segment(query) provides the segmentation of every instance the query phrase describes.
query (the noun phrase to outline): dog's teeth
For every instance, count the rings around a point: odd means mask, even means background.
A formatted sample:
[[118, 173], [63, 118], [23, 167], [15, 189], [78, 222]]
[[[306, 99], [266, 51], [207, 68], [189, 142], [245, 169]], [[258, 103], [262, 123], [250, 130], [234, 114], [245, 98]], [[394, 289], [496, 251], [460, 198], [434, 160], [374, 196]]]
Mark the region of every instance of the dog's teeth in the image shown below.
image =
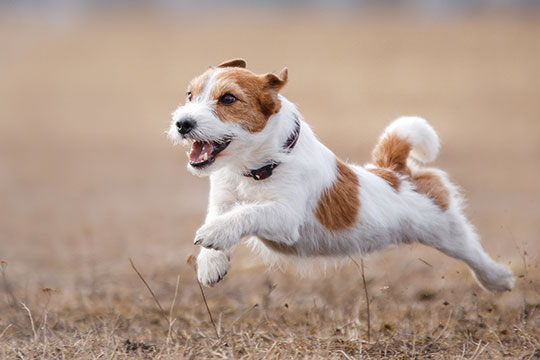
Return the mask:
[[208, 153], [204, 153], [203, 157], [203, 161], [207, 161], [208, 159]]
[[186, 139], [184, 139], [182, 140], [183, 146], [188, 146], [190, 144], [188, 140]]
[[186, 151], [186, 155], [189, 160], [190, 160], [190, 152], [188, 151]]

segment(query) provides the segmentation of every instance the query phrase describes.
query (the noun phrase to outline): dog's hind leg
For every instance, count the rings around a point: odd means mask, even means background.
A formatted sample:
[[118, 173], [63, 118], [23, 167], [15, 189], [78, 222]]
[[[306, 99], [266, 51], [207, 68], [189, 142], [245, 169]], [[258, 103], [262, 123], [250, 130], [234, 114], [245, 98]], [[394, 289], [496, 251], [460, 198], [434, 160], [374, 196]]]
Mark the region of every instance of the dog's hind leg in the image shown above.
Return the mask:
[[436, 235], [434, 240], [422, 241], [421, 242], [439, 250], [447, 255], [463, 261], [469, 266], [473, 275], [480, 285], [486, 289], [493, 291], [508, 291], [512, 289], [514, 285], [514, 280], [512, 273], [508, 267], [500, 263], [495, 262], [483, 249], [473, 228], [460, 213], [451, 223], [448, 231], [444, 231], [445, 234], [440, 234]]

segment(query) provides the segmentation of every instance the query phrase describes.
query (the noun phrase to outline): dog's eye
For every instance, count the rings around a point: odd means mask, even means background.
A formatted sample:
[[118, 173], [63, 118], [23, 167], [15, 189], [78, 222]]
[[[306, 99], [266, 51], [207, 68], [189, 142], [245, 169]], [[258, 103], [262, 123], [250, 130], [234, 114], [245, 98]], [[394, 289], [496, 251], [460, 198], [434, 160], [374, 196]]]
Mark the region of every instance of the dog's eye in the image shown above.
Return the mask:
[[189, 90], [189, 92], [187, 92], [187, 100], [190, 101], [192, 100], [192, 94]]
[[237, 101], [237, 98], [233, 95], [229, 93], [226, 93], [219, 98], [219, 103], [226, 105], [230, 105]]

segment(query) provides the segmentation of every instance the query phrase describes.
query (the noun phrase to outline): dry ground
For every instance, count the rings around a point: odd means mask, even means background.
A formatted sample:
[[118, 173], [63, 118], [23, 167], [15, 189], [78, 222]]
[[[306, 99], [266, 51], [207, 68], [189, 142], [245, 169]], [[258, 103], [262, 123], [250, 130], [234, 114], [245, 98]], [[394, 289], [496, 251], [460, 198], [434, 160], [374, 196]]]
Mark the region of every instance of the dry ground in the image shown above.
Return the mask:
[[[197, 13], [114, 13], [76, 18], [13, 15], [0, 17], [0, 200], [0, 258], [2, 262], [2, 296], [0, 300], [0, 358], [281, 358], [540, 358], [540, 185], [540, 14], [490, 14], [438, 19], [389, 15], [347, 15], [229, 13], [207, 17]], [[182, 99], [188, 80], [211, 64], [240, 55], [255, 72], [276, 71], [287, 64], [291, 79], [283, 93], [297, 103], [322, 140], [343, 158], [360, 163], [368, 161], [370, 150], [384, 125], [401, 114], [419, 114], [430, 120], [440, 133], [444, 146], [439, 162], [465, 190], [469, 200], [468, 215], [477, 226], [487, 252], [512, 267], [518, 279], [515, 291], [503, 294], [486, 293], [475, 284], [464, 265], [422, 246], [405, 246], [369, 256], [364, 260], [370, 307], [370, 336], [368, 340], [366, 302], [359, 270], [353, 263], [301, 278], [291, 269], [267, 269], [242, 246], [236, 251], [231, 272], [221, 284], [205, 291], [219, 337], [211, 324], [192, 271], [184, 259], [194, 251], [192, 236], [204, 218], [208, 181], [187, 174], [183, 151], [168, 144], [163, 133], [172, 110]], [[131, 257], [165, 309], [163, 315], [128, 262]]]

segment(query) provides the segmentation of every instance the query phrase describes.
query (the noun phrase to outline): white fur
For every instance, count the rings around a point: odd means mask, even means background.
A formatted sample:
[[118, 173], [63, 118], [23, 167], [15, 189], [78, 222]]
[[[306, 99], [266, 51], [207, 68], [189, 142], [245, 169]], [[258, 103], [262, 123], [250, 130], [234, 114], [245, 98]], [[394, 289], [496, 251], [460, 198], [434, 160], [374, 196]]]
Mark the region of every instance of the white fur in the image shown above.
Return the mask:
[[[174, 113], [169, 135], [174, 140], [178, 139], [174, 123], [186, 114], [195, 118], [199, 125], [198, 136], [205, 139], [215, 139], [229, 134], [235, 139], [208, 169], [191, 171], [199, 175], [210, 175], [210, 194], [208, 211], [205, 223], [197, 232], [195, 240], [202, 248], [197, 260], [199, 281], [205, 285], [212, 285], [221, 279], [228, 270], [230, 250], [243, 239], [249, 239], [253, 248], [271, 262], [290, 255], [284, 255], [267, 246], [263, 239], [295, 249], [297, 258], [328, 257], [345, 257], [356, 254], [365, 254], [395, 244], [417, 242], [430, 246], [466, 263], [482, 286], [490, 290], [511, 290], [514, 282], [511, 271], [505, 266], [494, 262], [484, 251], [473, 228], [462, 213], [462, 201], [457, 187], [450, 183], [445, 173], [437, 169], [430, 169], [442, 178], [450, 192], [449, 208], [444, 212], [427, 196], [415, 191], [415, 185], [402, 175], [399, 191], [394, 190], [388, 183], [368, 170], [373, 165], [369, 164], [365, 167], [350, 165], [358, 177], [360, 206], [355, 225], [341, 231], [330, 231], [318, 222], [314, 212], [323, 191], [332, 185], [336, 178], [336, 156], [318, 140], [295, 106], [281, 95], [281, 110], [269, 118], [266, 127], [258, 133], [249, 133], [236, 124], [222, 122], [211, 110], [215, 104], [209, 99], [202, 99], [178, 108]], [[393, 134], [408, 140], [412, 146], [411, 158], [423, 163], [433, 161], [439, 152], [439, 140], [433, 128], [423, 119], [416, 117], [401, 117], [387, 127], [382, 137]], [[246, 171], [266, 165], [269, 160], [281, 162], [271, 177], [259, 182], [243, 175]], [[301, 119], [300, 135], [295, 148], [289, 153], [283, 152], [283, 145], [295, 126], [295, 118]], [[427, 170], [414, 163], [410, 165], [412, 173]]]
[[409, 141], [413, 148], [410, 154], [410, 157], [422, 163], [428, 163], [432, 162], [436, 159], [440, 149], [440, 144], [438, 136], [434, 129], [422, 118], [415, 116], [404, 116], [397, 119], [386, 128], [381, 137], [382, 139], [389, 134], [394, 134]]
[[201, 93], [195, 100], [199, 102], [203, 102], [211, 100], [210, 99], [210, 94], [213, 85], [217, 76], [225, 70], [222, 68], [215, 68], [209, 76], [204, 85], [203, 91]]

